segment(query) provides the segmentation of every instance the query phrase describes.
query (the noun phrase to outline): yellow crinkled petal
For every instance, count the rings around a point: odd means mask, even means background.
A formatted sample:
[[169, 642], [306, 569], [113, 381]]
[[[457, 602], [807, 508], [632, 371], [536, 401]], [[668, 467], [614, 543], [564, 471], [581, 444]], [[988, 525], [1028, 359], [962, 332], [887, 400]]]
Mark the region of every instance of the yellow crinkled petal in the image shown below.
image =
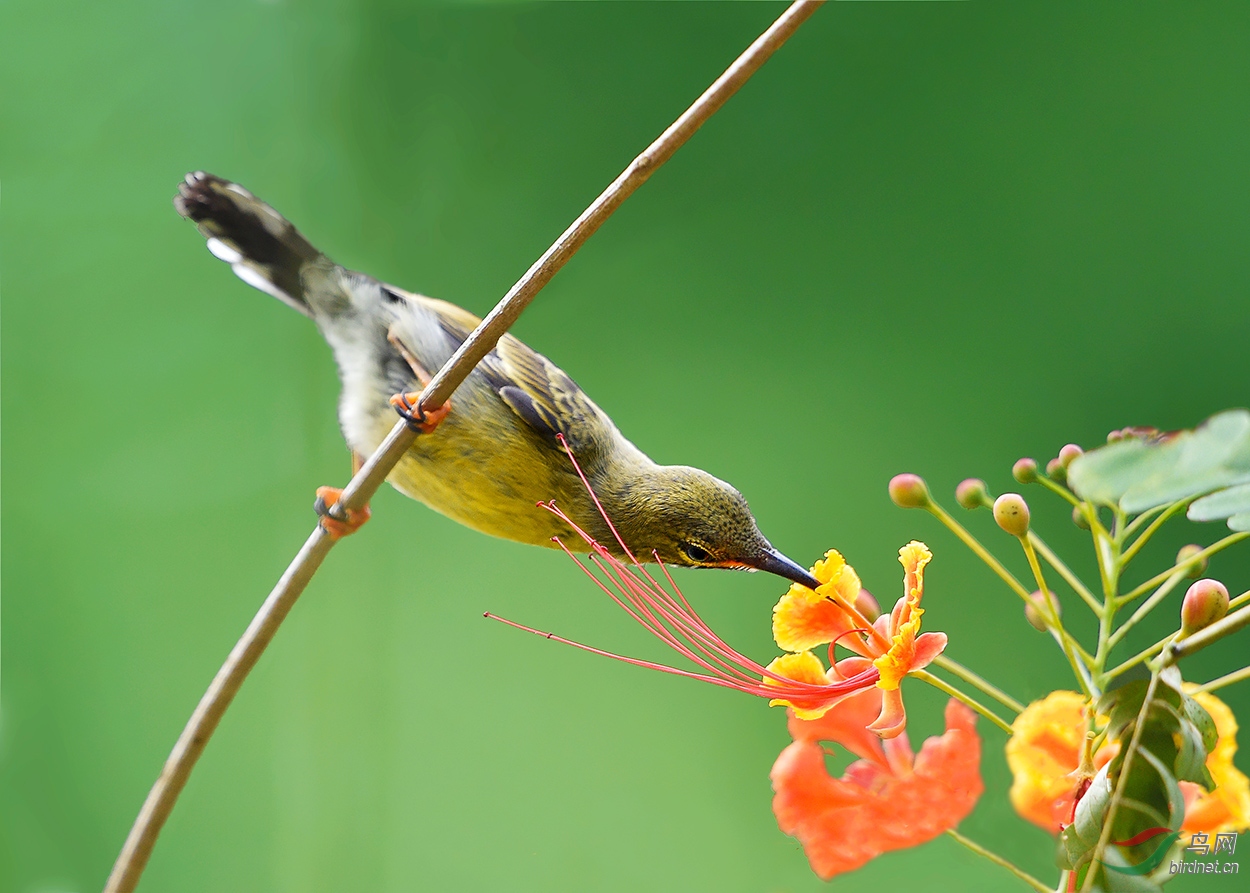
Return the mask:
[[899, 550], [899, 561], [905, 569], [904, 593], [906, 597], [918, 602], [923, 593], [923, 575], [925, 567], [933, 557], [931, 552], [923, 542], [913, 540]]
[[[798, 653], [782, 655], [771, 662], [766, 669], [772, 673], [793, 681], [817, 685], [828, 685], [829, 681], [827, 673], [820, 658], [809, 651], [803, 651]], [[820, 719], [832, 706], [832, 702], [820, 703], [796, 703], [788, 699], [778, 698], [769, 701], [769, 706], [784, 706], [791, 707], [798, 718], [806, 720]], [[784, 684], [766, 675], [762, 682], [766, 686], [780, 687]]]
[[916, 657], [915, 641], [920, 629], [923, 609], [914, 608], [908, 621], [904, 623], [893, 637], [888, 651], [873, 661], [880, 674], [877, 687], [888, 692], [898, 689], [902, 679], [911, 671]]
[[862, 587], [860, 579], [852, 566], [846, 563], [842, 555], [835, 550], [828, 550], [825, 561], [818, 561], [812, 573], [822, 584], [816, 592], [820, 598], [830, 598], [848, 605], [854, 605]]
[[827, 584], [833, 581], [842, 571], [846, 564], [844, 557], [836, 550], [831, 549], [826, 552], [824, 559], [818, 560], [811, 570], [813, 576], [822, 584]]

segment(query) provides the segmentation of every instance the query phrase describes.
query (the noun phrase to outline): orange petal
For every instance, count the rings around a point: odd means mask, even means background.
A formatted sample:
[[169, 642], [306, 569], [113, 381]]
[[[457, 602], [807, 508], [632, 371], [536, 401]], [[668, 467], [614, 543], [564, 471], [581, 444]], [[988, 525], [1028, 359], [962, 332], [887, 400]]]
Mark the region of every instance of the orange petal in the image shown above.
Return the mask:
[[828, 777], [819, 748], [812, 742], [796, 742], [784, 751], [773, 768], [774, 810], [781, 828], [799, 839], [814, 871], [825, 880], [859, 867], [881, 853], [916, 846], [956, 826], [972, 809], [983, 788], [979, 773], [980, 741], [973, 728], [976, 718], [963, 706], [954, 701], [947, 708], [947, 732], [925, 742], [912, 770], [899, 772], [860, 762], [852, 765], [841, 780]]
[[[844, 609], [826, 597], [818, 595], [811, 590], [795, 584], [782, 597], [773, 609], [773, 633], [775, 641], [784, 650], [795, 652], [804, 651], [833, 641], [859, 626]], [[862, 649], [861, 637], [854, 635], [841, 639], [841, 643], [855, 650], [857, 644]]]
[[901, 691], [897, 689], [883, 690], [882, 707], [879, 715], [875, 721], [867, 728], [882, 738], [893, 738], [903, 732], [906, 726], [906, 716]]
[[826, 741], [839, 743], [857, 756], [884, 765], [885, 761], [880, 738], [866, 727], [879, 715], [881, 702], [881, 690], [873, 686], [849, 697], [816, 720], [803, 720], [791, 713], [788, 724], [790, 734], [795, 741]]
[[915, 643], [915, 653], [911, 670], [924, 668], [943, 652], [948, 642], [946, 634], [938, 632], [924, 633], [917, 637]]

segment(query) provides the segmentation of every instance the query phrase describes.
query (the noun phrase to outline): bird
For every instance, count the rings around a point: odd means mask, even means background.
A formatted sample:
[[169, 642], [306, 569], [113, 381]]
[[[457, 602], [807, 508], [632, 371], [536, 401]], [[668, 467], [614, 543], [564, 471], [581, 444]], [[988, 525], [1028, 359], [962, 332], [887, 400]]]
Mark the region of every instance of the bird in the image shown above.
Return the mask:
[[[559, 367], [512, 335], [504, 334], [443, 407], [428, 413], [413, 411], [417, 394], [481, 321], [477, 316], [453, 304], [407, 291], [337, 264], [316, 248], [284, 217], [240, 185], [202, 171], [187, 174], [173, 200], [177, 212], [195, 224], [213, 256], [229, 264], [239, 279], [312, 319], [331, 348], [342, 384], [337, 416], [356, 469], [384, 441], [400, 414], [409, 420], [419, 434], [387, 478], [395, 489], [461, 524], [496, 537], [555, 549], [582, 540], [561, 513], [591, 538], [619, 556], [680, 566], [764, 571], [815, 590], [820, 584], [807, 570], [773, 547], [761, 532], [745, 498], [731, 485], [696, 467], [657, 464], [623, 435], [606, 413]], [[338, 520], [328, 514], [342, 490], [320, 487], [315, 505], [322, 526], [335, 539], [353, 532], [370, 517], [366, 507]], [[560, 513], [542, 510], [542, 503], [559, 505]]]

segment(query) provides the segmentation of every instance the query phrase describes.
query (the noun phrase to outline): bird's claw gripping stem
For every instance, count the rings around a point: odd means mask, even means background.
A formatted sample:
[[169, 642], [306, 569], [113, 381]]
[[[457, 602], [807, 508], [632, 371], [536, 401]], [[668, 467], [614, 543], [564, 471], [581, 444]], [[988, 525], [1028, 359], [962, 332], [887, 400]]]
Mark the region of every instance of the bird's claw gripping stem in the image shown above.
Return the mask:
[[389, 401], [396, 411], [407, 423], [409, 428], [419, 434], [428, 434], [435, 430], [451, 411], [450, 399], [438, 408], [428, 411], [423, 410], [419, 404], [420, 392], [395, 394]]
[[342, 520], [332, 517], [328, 512], [338, 502], [343, 492], [341, 488], [323, 486], [317, 488], [314, 509], [319, 516], [321, 526], [334, 541], [355, 532], [371, 517], [371, 511], [368, 505], [358, 510], [346, 509], [346, 519]]

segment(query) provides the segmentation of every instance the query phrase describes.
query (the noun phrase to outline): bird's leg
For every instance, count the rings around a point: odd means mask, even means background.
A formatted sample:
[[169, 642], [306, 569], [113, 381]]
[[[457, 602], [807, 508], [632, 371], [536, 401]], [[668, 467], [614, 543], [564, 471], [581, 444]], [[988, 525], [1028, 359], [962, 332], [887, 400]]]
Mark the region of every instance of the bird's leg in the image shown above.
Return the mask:
[[[320, 524], [334, 541], [355, 532], [370, 518], [371, 511], [368, 505], [358, 510], [346, 509], [347, 518], [342, 520], [333, 517], [328, 513], [341, 497], [343, 490], [335, 487], [324, 486], [317, 488], [314, 509], [320, 517]], [[353, 449], [352, 454], [352, 472], [354, 478], [364, 464], [363, 457]]]
[[[419, 406], [420, 391], [392, 395], [389, 401], [401, 417], [405, 419], [411, 429], [419, 433], [431, 433], [451, 411], [450, 399], [434, 410], [425, 411]], [[410, 367], [423, 390], [431, 380], [431, 375], [406, 347], [392, 329], [387, 336], [389, 342], [398, 350]]]

